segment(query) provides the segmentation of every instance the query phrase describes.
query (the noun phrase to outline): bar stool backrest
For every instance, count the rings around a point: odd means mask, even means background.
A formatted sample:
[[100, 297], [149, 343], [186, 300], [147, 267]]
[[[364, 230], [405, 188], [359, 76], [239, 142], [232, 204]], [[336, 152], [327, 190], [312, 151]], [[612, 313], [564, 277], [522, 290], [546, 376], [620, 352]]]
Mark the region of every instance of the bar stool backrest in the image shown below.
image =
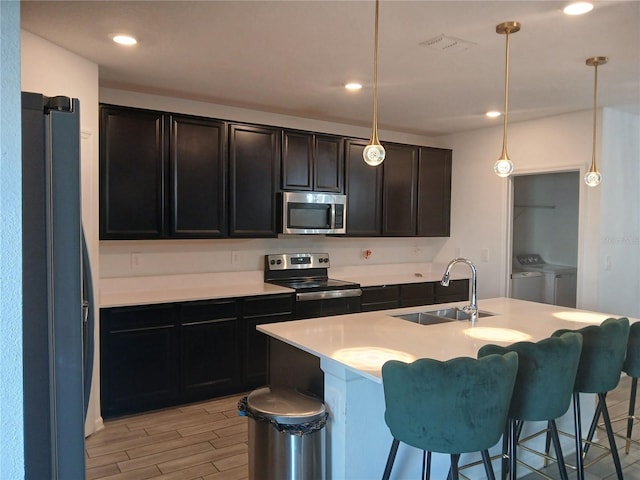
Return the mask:
[[[612, 318], [607, 319], [598, 326], [588, 326], [574, 331], [581, 333], [583, 337], [583, 343], [582, 352], [575, 383], [574, 391], [584, 393], [604, 393], [614, 389], [618, 384], [625, 358], [629, 333], [629, 320], [623, 317], [618, 319]], [[552, 336], [559, 336], [572, 330], [563, 329], [555, 332]]]
[[629, 331], [629, 336], [627, 345], [626, 358], [623, 367], [623, 371], [629, 376], [635, 378], [640, 377], [640, 322], [636, 322], [631, 325]]
[[575, 332], [568, 332], [557, 337], [544, 339], [538, 342], [518, 342], [506, 347], [494, 345], [485, 345], [478, 351], [478, 357], [483, 357], [489, 354], [504, 354], [511, 351], [517, 352], [519, 361], [518, 373], [510, 407], [509, 418], [525, 421], [545, 421], [558, 418], [568, 410], [572, 397], [576, 375], [582, 348], [582, 335]]
[[444, 362], [432, 359], [420, 359], [410, 364], [393, 360], [383, 364], [382, 373], [386, 409], [385, 420], [394, 438], [425, 451], [453, 454], [482, 451], [496, 444], [504, 430], [518, 366], [517, 353], [509, 353], [505, 355], [490, 355], [478, 360], [466, 357], [460, 357]]

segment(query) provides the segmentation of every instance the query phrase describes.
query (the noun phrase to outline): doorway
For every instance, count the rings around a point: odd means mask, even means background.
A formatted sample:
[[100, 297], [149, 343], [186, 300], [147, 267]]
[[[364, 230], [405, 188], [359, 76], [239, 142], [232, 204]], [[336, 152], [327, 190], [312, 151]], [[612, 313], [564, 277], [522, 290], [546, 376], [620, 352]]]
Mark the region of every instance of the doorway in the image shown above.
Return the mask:
[[571, 307], [576, 307], [577, 272], [579, 229], [579, 201], [580, 173], [576, 171], [564, 172], [540, 173], [513, 176], [511, 251], [513, 256], [510, 260], [511, 270], [510, 297], [518, 298]]

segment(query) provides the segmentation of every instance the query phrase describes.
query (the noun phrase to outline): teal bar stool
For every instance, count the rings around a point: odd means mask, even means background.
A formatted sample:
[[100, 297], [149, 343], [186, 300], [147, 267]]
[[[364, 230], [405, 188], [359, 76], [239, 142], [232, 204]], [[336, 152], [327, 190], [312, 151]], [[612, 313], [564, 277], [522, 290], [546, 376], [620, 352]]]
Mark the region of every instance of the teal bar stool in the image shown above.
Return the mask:
[[[628, 410], [628, 414], [611, 420], [614, 422], [625, 420], [627, 421], [627, 427], [625, 439], [625, 454], [629, 453], [631, 443], [639, 443], [631, 439], [635, 417], [635, 406], [637, 394], [637, 385], [640, 374], [640, 322], [630, 325], [625, 361], [622, 370], [632, 379]], [[592, 441], [601, 413], [600, 403], [598, 405], [596, 414], [590, 428], [587, 438], [588, 442]], [[589, 443], [587, 443], [584, 450], [585, 457], [589, 447]]]
[[[581, 333], [583, 337], [583, 346], [574, 389], [573, 397], [576, 451], [576, 467], [578, 480], [584, 480], [584, 460], [579, 393], [586, 393], [597, 394], [598, 402], [595, 414], [595, 422], [600, 413], [602, 414], [611, 453], [614, 462], [617, 478], [623, 480], [623, 475], [612, 426], [606, 402], [606, 394], [618, 385], [626, 353], [629, 334], [629, 320], [625, 318], [608, 318], [598, 326], [588, 326], [575, 331]], [[571, 330], [562, 329], [556, 332], [551, 336], [559, 336]], [[547, 454], [549, 449], [549, 436], [547, 436]]]
[[555, 420], [563, 415], [570, 407], [574, 385], [582, 348], [582, 337], [579, 333], [569, 332], [555, 338], [548, 338], [538, 342], [519, 342], [506, 347], [494, 345], [484, 345], [478, 352], [478, 358], [493, 354], [503, 355], [509, 352], [517, 352], [519, 361], [518, 372], [509, 410], [507, 427], [503, 436], [502, 477], [506, 478], [507, 470], [511, 479], [516, 479], [518, 462], [534, 472], [539, 472], [535, 468], [517, 460], [517, 448], [524, 421], [546, 421], [555, 449], [560, 478], [564, 480], [568, 479], [560, 444]]
[[432, 451], [451, 455], [451, 479], [458, 479], [458, 462], [460, 454], [470, 452], [481, 452], [488, 479], [495, 479], [488, 449], [497, 443], [504, 429], [518, 367], [518, 356], [512, 352], [505, 355], [490, 355], [480, 359], [461, 357], [443, 362], [431, 359], [420, 359], [410, 364], [393, 360], [387, 362], [381, 367], [385, 400], [385, 420], [394, 438], [391, 447], [382, 480], [389, 480], [399, 443], [403, 442], [426, 452], [426, 467], [423, 460], [423, 477], [429, 478]]

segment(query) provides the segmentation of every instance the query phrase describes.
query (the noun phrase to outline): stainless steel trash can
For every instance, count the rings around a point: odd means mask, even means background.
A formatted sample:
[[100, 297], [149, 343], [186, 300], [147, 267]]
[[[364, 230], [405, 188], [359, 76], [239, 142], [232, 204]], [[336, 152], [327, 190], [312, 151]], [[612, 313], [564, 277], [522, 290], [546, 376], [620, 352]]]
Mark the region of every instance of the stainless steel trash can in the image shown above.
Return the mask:
[[249, 467], [249, 480], [324, 480], [326, 476], [325, 441], [325, 427], [328, 414], [322, 401], [308, 393], [288, 387], [266, 386], [255, 390], [240, 402], [239, 409], [244, 410], [248, 417]]

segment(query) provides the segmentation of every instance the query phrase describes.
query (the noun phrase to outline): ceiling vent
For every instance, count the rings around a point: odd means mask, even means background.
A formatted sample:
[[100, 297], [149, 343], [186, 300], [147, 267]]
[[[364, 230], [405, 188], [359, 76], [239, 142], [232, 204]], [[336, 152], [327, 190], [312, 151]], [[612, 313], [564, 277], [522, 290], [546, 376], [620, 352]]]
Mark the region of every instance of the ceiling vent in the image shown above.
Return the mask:
[[443, 52], [450, 53], [465, 51], [475, 46], [476, 44], [468, 41], [453, 37], [447, 36], [442, 34], [419, 44], [422, 46], [429, 47], [429, 48]]

